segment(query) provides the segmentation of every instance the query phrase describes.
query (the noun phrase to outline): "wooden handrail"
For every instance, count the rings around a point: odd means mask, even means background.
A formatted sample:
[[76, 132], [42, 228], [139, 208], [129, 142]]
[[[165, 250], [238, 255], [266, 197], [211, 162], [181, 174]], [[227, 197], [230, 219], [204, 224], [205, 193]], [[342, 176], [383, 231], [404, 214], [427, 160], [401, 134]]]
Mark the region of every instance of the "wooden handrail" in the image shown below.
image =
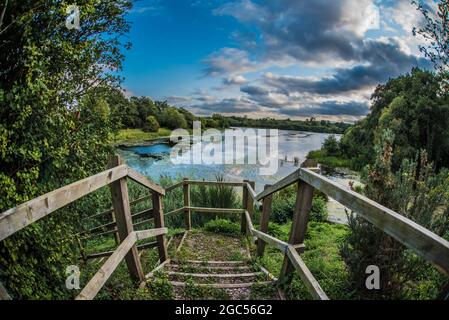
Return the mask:
[[243, 182], [239, 182], [219, 181], [210, 181], [192, 180], [188, 180], [184, 181], [191, 185], [203, 185], [222, 186], [229, 186], [240, 187], [245, 186], [245, 183]]
[[297, 270], [300, 277], [314, 298], [318, 300], [329, 300], [326, 294], [312, 274], [293, 246], [289, 245], [287, 249], [287, 254], [296, 270]]
[[93, 192], [111, 183], [127, 176], [128, 172], [128, 166], [122, 165], [68, 185], [31, 200], [16, 207], [8, 210], [0, 214], [0, 242], [18, 231], [35, 222], [53, 212], [77, 200], [88, 194]]
[[400, 242], [427, 260], [431, 262], [440, 270], [449, 275], [449, 242], [436, 234], [409, 219], [377, 203], [362, 195], [340, 185], [308, 169], [302, 168], [299, 172], [299, 176], [301, 180], [326, 194], [355, 212], [360, 216]]
[[289, 244], [267, 234], [255, 229], [253, 226], [250, 215], [249, 215], [248, 211], [245, 211], [245, 215], [247, 220], [247, 225], [251, 234], [259, 239], [264, 241], [282, 252], [287, 254], [295, 268], [298, 272], [301, 278], [306, 285], [309, 291], [315, 299], [320, 300], [327, 300], [329, 299], [319, 284], [298, 254], [295, 246]]
[[165, 189], [166, 192], [169, 192], [174, 190], [178, 188], [183, 186], [184, 182], [182, 181], [178, 183], [176, 183], [166, 188]]
[[245, 210], [243, 209], [222, 208], [213, 208], [195, 207], [186, 207], [182, 208], [185, 209], [196, 212], [203, 213], [231, 214], [240, 214], [245, 213]]
[[165, 195], [165, 189], [158, 185], [154, 183], [150, 180], [141, 174], [129, 167], [128, 168], [128, 177], [138, 183], [144, 186], [161, 195]]
[[[83, 218], [82, 221], [84, 221], [100, 217], [101, 216], [108, 214], [110, 214], [113, 212], [113, 208], [111, 206], [111, 208], [105, 211]], [[148, 195], [144, 196], [135, 200], [131, 201], [130, 204], [132, 206], [151, 199], [151, 195]]]
[[[102, 230], [106, 228], [114, 227], [117, 226], [117, 222], [111, 222], [93, 228], [85, 231], [80, 234], [90, 233]], [[138, 219], [148, 215], [148, 216], [152, 216], [153, 210], [151, 209], [147, 209], [133, 215], [130, 216], [134, 219]], [[136, 226], [136, 224], [133, 225]]]
[[293, 184], [299, 180], [299, 171], [300, 169], [297, 170], [286, 177], [261, 192], [256, 196], [256, 200], [259, 201], [264, 198], [285, 188]]
[[130, 233], [112, 254], [88, 283], [76, 298], [76, 300], [91, 300], [95, 297], [118, 266], [138, 240], [142, 240], [148, 238], [163, 235], [167, 233], [167, 228], [161, 228], [157, 229], [153, 229], [141, 231], [135, 231]]

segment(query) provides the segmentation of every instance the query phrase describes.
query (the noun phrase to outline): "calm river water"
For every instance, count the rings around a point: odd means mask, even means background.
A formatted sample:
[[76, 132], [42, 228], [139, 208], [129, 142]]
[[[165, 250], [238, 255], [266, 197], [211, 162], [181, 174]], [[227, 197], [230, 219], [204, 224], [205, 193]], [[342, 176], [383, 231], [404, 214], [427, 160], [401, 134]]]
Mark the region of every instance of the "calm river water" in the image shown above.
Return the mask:
[[[322, 144], [329, 134], [279, 130], [278, 147], [278, 154], [277, 159], [270, 159], [273, 161], [278, 161], [278, 169], [275, 174], [267, 176], [260, 176], [260, 166], [256, 164], [238, 164], [222, 165], [190, 164], [173, 164], [170, 158], [171, 147], [167, 144], [162, 143], [158, 143], [148, 146], [139, 146], [122, 149], [118, 149], [118, 152], [128, 165], [157, 182], [162, 175], [169, 176], [175, 179], [179, 179], [183, 177], [188, 177], [192, 179], [197, 179], [216, 180], [217, 175], [223, 176], [230, 181], [240, 181], [246, 179], [251, 180], [256, 182], [256, 192], [262, 191], [265, 184], [272, 184], [286, 176], [294, 171], [298, 168], [293, 161], [295, 157], [299, 159], [299, 163], [303, 162], [310, 151], [320, 149]], [[330, 212], [330, 220], [337, 222], [345, 222], [345, 216], [343, 207], [337, 205], [331, 200], [329, 204], [333, 212]], [[347, 181], [354, 178], [343, 175], [327, 175], [332, 179], [341, 183], [347, 185]], [[255, 152], [253, 149], [248, 152]]]

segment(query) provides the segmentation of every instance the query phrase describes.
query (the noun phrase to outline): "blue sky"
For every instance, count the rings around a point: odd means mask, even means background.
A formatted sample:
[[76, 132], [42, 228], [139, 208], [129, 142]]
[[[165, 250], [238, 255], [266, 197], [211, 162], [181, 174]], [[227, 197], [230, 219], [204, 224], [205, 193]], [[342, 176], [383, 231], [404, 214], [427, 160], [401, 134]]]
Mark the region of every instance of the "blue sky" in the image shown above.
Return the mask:
[[[133, 47], [126, 55], [123, 74], [125, 78], [124, 87], [130, 95], [149, 96], [157, 100], [167, 100], [173, 104], [187, 108], [199, 115], [218, 113], [245, 115], [252, 117], [266, 117], [301, 119], [313, 116], [321, 119], [354, 121], [366, 115], [369, 109], [369, 97], [376, 85], [406, 72], [417, 66], [427, 68], [431, 66], [419, 53], [418, 46], [422, 41], [412, 35], [412, 27], [422, 24], [422, 17], [409, 0], [386, 1], [364, 0], [274, 0], [270, 1], [254, 0], [139, 0], [127, 17], [133, 23], [130, 37]], [[427, 0], [428, 7], [434, 6], [433, 1]]]

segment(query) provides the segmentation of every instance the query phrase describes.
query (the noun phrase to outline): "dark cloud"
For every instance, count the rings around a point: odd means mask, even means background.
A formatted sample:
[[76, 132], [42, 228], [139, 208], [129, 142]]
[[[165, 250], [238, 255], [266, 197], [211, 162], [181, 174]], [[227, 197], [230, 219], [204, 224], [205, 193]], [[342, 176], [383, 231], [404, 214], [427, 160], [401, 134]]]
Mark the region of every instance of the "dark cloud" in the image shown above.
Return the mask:
[[207, 102], [200, 104], [190, 106], [195, 109], [200, 110], [205, 114], [220, 113], [246, 113], [260, 111], [260, 106], [259, 106], [249, 99], [243, 98], [228, 98], [220, 100]]
[[257, 85], [242, 82], [240, 90], [244, 95], [239, 99], [225, 99], [218, 102], [204, 104], [197, 107], [224, 112], [247, 112], [259, 108], [264, 111], [292, 117], [300, 117], [316, 115], [329, 116], [339, 116], [343, 115], [359, 117], [366, 115], [369, 111], [368, 102], [352, 101], [343, 103], [341, 96], [348, 93], [360, 100], [365, 99], [361, 92], [410, 71], [412, 67], [431, 68], [430, 63], [426, 60], [407, 53], [403, 50], [399, 41], [392, 38], [365, 39], [365, 33], [370, 27], [366, 13], [376, 9], [373, 0], [315, 0], [311, 1], [299, 0], [268, 0], [263, 2], [247, 0], [242, 0], [225, 4], [213, 11], [215, 15], [232, 16], [249, 29], [258, 31], [258, 37], [251, 36], [251, 45], [241, 44], [244, 49], [224, 48], [216, 52], [205, 60], [206, 65], [205, 74], [211, 76], [226, 76], [230, 79], [237, 74], [259, 70], [272, 65], [284, 65], [290, 63], [312, 63], [321, 67], [337, 65], [329, 76], [316, 79], [267, 73]]
[[428, 60], [409, 55], [399, 49], [399, 44], [393, 40], [389, 43], [373, 41], [366, 41], [362, 51], [363, 57], [368, 64], [359, 65], [349, 68], [336, 68], [332, 76], [314, 80], [299, 77], [281, 76], [270, 74], [265, 75], [265, 83], [287, 93], [294, 92], [305, 92], [323, 95], [336, 94], [372, 87], [380, 83], [384, 83], [390, 78], [409, 72], [412, 67], [430, 68], [431, 66]]
[[369, 111], [369, 107], [367, 103], [355, 102], [348, 102], [328, 101], [306, 107], [296, 108], [284, 108], [279, 110], [280, 113], [289, 116], [294, 116], [298, 117], [303, 116], [343, 116], [341, 115], [350, 116], [354, 116], [358, 117], [367, 115]]

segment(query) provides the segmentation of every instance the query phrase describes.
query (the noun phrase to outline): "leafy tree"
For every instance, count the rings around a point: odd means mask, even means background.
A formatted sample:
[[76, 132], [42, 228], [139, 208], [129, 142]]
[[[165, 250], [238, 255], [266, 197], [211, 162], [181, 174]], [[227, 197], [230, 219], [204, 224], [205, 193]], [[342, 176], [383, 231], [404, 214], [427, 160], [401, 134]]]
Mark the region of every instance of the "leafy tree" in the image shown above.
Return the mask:
[[159, 130], [160, 126], [158, 122], [154, 116], [148, 116], [147, 118], [147, 122], [144, 127], [146, 131], [155, 132], [156, 132]]
[[[439, 175], [435, 174], [425, 152], [421, 152], [415, 161], [404, 159], [399, 171], [394, 173], [392, 169], [393, 147], [394, 136], [391, 131], [385, 130], [375, 148], [375, 163], [368, 167], [365, 177], [366, 181], [366, 186], [363, 192], [369, 198], [393, 210], [441, 236], [447, 235], [449, 224], [449, 188], [449, 171], [443, 170]], [[350, 272], [353, 287], [357, 289], [360, 298], [371, 299], [396, 299], [406, 297], [407, 290], [416, 289], [419, 285], [420, 276], [430, 270], [429, 265], [415, 255], [401, 244], [376, 227], [355, 215], [349, 215], [350, 234], [341, 248], [341, 252]], [[367, 290], [365, 286], [366, 275], [365, 271], [368, 265], [377, 265], [380, 270], [380, 290]], [[432, 284], [434, 295], [445, 284], [440, 276], [436, 275]]]
[[442, 0], [438, 1], [437, 10], [435, 14], [429, 10], [428, 6], [420, 1], [413, 0], [412, 2], [416, 5], [418, 9], [424, 16], [426, 23], [423, 27], [415, 27], [413, 31], [415, 35], [419, 35], [426, 39], [429, 44], [426, 46], [420, 46], [420, 50], [434, 63], [436, 68], [442, 73], [445, 73], [448, 77], [449, 67], [449, 0]]
[[394, 152], [392, 162], [393, 170], [397, 170], [404, 159], [413, 159], [418, 151], [422, 149], [426, 150], [430, 161], [434, 163], [437, 169], [444, 167], [449, 167], [449, 114], [449, 93], [441, 88], [441, 77], [431, 72], [414, 69], [412, 73], [389, 81], [384, 85], [378, 86], [372, 97], [371, 112], [366, 118], [358, 122], [354, 127], [349, 129], [342, 138], [340, 145], [342, 152], [346, 157], [357, 161], [357, 167], [361, 168], [367, 164], [373, 163], [373, 147], [379, 139], [379, 133], [386, 129], [391, 130], [396, 136], [393, 148]]
[[187, 127], [187, 122], [182, 113], [179, 112], [176, 108], [172, 107], [166, 107], [162, 112], [162, 114], [160, 118], [160, 122], [163, 126], [173, 130], [175, 129], [182, 128], [186, 129]]
[[336, 156], [340, 153], [339, 144], [335, 136], [336, 135], [331, 135], [327, 138], [326, 138], [323, 144], [323, 148], [327, 156]]
[[[110, 103], [101, 93], [107, 88], [117, 86], [119, 79], [114, 72], [120, 69], [123, 57], [122, 50], [128, 46], [121, 41], [130, 28], [124, 17], [131, 4], [129, 0], [115, 0], [107, 1], [87, 0], [77, 1], [81, 14], [80, 30], [70, 30], [65, 26], [67, 2], [51, 0], [25, 0], [21, 1], [4, 1], [0, 16], [0, 212], [61, 186], [102, 170], [106, 163], [106, 155], [111, 152], [108, 141], [112, 128]], [[0, 243], [0, 279], [15, 298], [64, 298], [71, 295], [64, 287], [66, 265], [73, 264], [78, 256], [73, 234], [79, 212], [76, 205], [60, 211], [45, 219], [28, 227]]]
[[131, 97], [130, 102], [133, 106], [132, 107], [136, 112], [134, 123], [134, 128], [144, 128], [147, 123], [146, 123], [149, 116], [157, 116], [159, 110], [155, 106], [153, 101], [147, 97]]

